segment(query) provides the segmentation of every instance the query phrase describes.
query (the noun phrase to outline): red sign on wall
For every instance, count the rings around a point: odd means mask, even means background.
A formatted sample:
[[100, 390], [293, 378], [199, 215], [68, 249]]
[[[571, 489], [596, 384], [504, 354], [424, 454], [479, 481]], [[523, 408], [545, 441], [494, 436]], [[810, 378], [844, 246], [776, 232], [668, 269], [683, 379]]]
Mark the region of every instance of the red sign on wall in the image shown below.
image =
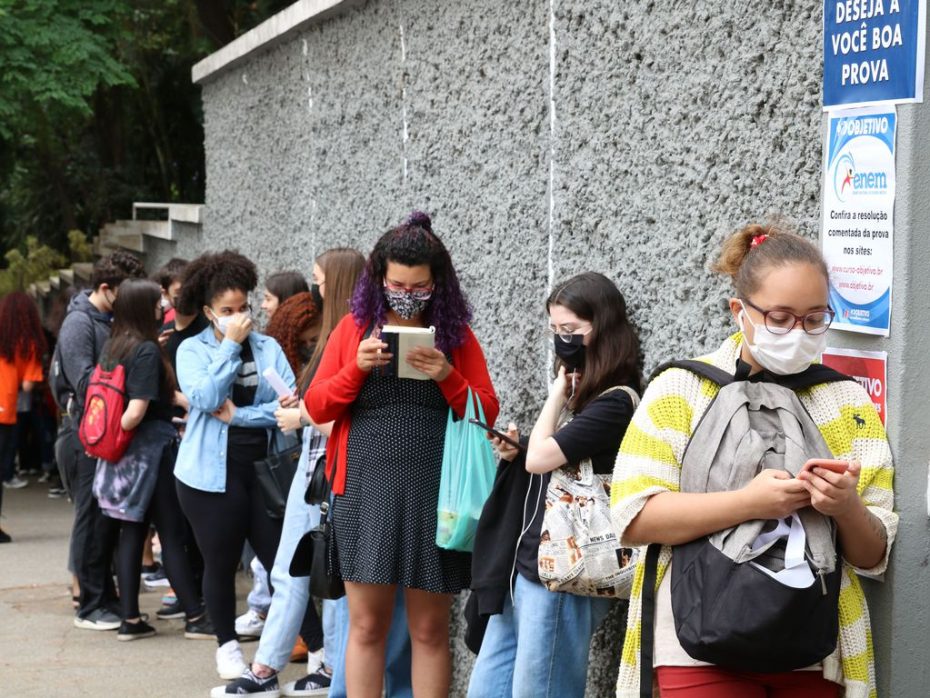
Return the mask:
[[852, 377], [863, 386], [868, 393], [880, 415], [883, 424], [887, 424], [887, 402], [886, 398], [887, 376], [887, 352], [873, 351], [864, 351], [835, 348], [827, 348], [821, 357], [823, 364]]

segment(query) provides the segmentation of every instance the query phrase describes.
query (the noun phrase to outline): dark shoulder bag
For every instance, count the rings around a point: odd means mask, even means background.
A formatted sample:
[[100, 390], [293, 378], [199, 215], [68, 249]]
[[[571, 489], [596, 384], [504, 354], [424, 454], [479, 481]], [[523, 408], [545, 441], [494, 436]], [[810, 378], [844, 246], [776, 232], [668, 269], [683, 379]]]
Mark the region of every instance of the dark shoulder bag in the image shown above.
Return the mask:
[[271, 519], [283, 519], [289, 491], [297, 470], [302, 449], [301, 443], [279, 451], [272, 440], [267, 457], [255, 462], [256, 477], [263, 496], [266, 512]]

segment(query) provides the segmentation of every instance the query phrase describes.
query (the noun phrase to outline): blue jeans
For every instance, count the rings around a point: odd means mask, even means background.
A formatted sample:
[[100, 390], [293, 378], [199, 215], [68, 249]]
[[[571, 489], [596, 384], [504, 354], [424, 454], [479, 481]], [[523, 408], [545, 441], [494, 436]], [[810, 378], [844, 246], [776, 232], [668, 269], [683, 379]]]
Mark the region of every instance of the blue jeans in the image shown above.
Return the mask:
[[[398, 587], [392, 622], [387, 639], [385, 654], [385, 697], [390, 698], [412, 698], [411, 669], [411, 650], [409, 636], [407, 629], [403, 587]], [[328, 694], [329, 698], [347, 698], [344, 661], [349, 632], [349, 617], [347, 597], [337, 600], [324, 602], [323, 613], [323, 624], [326, 641], [326, 658], [333, 670], [332, 682]]]
[[280, 541], [270, 576], [274, 592], [256, 655], [255, 661], [280, 671], [288, 664], [310, 598], [309, 593], [309, 577], [292, 577], [288, 571], [298, 543], [304, 535], [319, 523], [320, 515], [319, 506], [310, 506], [304, 499], [309, 463], [306, 439], [299, 464], [289, 491]]
[[590, 639], [611, 608], [611, 600], [587, 597], [549, 591], [539, 583], [532, 582], [516, 574], [513, 604], [508, 595], [502, 614], [491, 616], [469, 684], [468, 698], [583, 698], [586, 684]]

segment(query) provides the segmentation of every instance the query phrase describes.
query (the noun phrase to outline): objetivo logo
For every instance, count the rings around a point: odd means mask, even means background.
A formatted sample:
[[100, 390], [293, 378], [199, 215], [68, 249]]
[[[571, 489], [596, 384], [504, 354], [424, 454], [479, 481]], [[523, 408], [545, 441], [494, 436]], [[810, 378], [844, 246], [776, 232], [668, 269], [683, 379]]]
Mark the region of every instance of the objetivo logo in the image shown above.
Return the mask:
[[833, 178], [835, 196], [839, 202], [845, 202], [852, 196], [880, 194], [887, 192], [887, 174], [882, 171], [862, 172], [858, 171], [851, 153], [847, 152], [840, 156], [834, 165]]

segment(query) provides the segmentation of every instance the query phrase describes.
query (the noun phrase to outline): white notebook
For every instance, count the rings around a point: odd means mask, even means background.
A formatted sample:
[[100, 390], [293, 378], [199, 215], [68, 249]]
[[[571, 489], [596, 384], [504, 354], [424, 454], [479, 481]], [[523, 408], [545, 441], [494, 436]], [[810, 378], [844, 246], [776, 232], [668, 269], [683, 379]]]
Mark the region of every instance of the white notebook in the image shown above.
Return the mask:
[[380, 369], [382, 375], [419, 380], [430, 380], [429, 376], [406, 363], [406, 356], [411, 349], [418, 346], [433, 348], [435, 344], [435, 328], [431, 326], [427, 328], [392, 325], [386, 325], [382, 328], [380, 337], [383, 342], [388, 345], [387, 352], [393, 354], [392, 361]]

